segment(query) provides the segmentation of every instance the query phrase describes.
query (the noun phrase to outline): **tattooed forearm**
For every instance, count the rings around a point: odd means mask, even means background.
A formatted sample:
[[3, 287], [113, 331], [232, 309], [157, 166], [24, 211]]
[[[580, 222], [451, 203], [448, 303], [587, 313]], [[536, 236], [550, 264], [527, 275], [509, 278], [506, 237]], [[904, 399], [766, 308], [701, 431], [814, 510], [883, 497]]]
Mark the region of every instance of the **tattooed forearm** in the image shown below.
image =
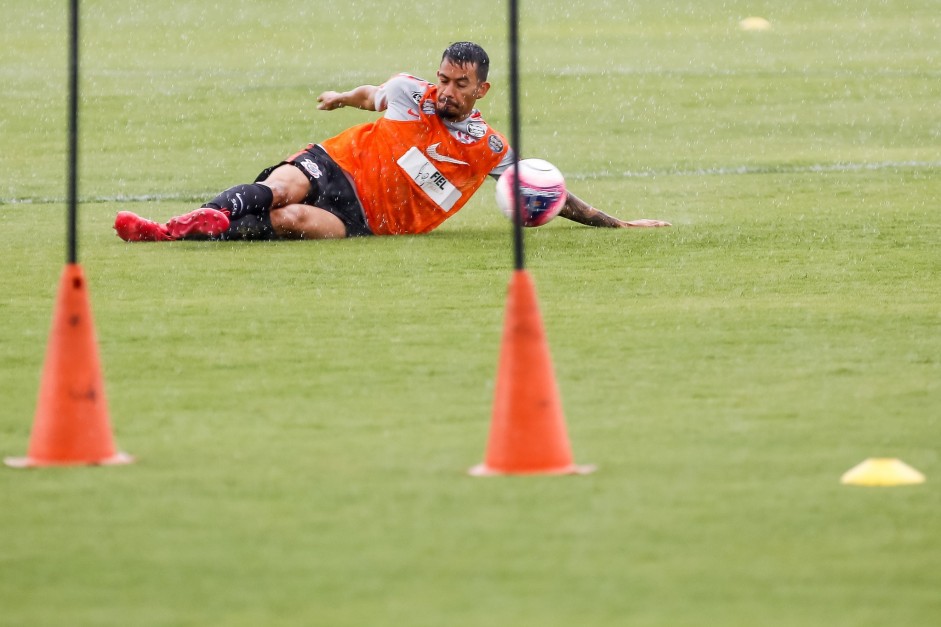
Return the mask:
[[591, 206], [577, 197], [569, 192], [567, 200], [559, 215], [566, 218], [585, 225], [597, 227], [620, 228], [625, 226], [622, 221], [603, 212]]

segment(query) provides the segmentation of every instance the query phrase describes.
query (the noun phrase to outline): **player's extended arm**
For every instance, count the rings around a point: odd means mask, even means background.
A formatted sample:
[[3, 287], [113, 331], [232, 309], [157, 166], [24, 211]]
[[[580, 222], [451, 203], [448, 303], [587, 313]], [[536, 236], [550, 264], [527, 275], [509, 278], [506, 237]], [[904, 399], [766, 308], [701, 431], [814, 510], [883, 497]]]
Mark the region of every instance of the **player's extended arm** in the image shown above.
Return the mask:
[[650, 219], [641, 219], [629, 221], [625, 221], [609, 215], [591, 206], [571, 193], [568, 193], [567, 200], [559, 215], [573, 221], [590, 226], [612, 228], [634, 228], [671, 226], [670, 222]]
[[327, 91], [318, 96], [318, 109], [328, 111], [348, 106], [371, 111], [376, 111], [375, 97], [378, 87], [373, 85], [363, 85], [346, 92]]

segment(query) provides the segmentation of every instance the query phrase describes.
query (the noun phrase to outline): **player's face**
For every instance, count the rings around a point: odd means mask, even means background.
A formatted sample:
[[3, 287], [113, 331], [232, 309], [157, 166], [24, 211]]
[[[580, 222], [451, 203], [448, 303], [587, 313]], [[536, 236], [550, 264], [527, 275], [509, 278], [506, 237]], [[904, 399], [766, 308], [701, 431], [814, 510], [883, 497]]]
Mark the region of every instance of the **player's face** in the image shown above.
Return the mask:
[[487, 82], [480, 82], [477, 77], [476, 65], [472, 63], [467, 63], [462, 66], [453, 63], [447, 59], [443, 59], [437, 73], [438, 85], [437, 114], [443, 118], [452, 121], [459, 121], [465, 119], [473, 110], [477, 100], [484, 97], [491, 85]]

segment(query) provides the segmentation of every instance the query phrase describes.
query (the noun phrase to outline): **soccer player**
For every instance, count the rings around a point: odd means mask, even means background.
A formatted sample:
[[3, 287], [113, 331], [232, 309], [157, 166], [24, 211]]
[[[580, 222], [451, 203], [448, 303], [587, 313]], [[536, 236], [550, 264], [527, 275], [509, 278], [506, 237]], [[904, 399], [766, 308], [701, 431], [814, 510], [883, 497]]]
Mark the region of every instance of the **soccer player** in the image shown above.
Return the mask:
[[[486, 123], [474, 105], [489, 92], [489, 57], [478, 44], [458, 41], [444, 51], [434, 84], [403, 73], [393, 77], [380, 86], [364, 85], [343, 93], [328, 91], [318, 96], [318, 109], [329, 111], [349, 106], [385, 113], [374, 122], [355, 126], [319, 144], [314, 144], [262, 172], [253, 184], [236, 185], [195, 210], [161, 224], [124, 211], [118, 213], [113, 227], [125, 241], [166, 241], [184, 239], [321, 239], [376, 235], [418, 234], [430, 231], [462, 208], [489, 175], [496, 178], [513, 164], [514, 157], [506, 139]], [[670, 226], [668, 222], [649, 220], [624, 221], [608, 215], [569, 193], [561, 216], [586, 225], [613, 228]]]

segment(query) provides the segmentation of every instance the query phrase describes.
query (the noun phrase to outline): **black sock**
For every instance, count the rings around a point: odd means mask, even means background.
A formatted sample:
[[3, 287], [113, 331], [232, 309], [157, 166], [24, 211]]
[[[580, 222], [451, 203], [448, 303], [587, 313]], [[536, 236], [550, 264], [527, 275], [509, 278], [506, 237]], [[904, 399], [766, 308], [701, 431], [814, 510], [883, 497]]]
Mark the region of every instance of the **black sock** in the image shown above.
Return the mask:
[[220, 239], [228, 241], [237, 240], [267, 240], [276, 239], [269, 214], [266, 210], [263, 215], [259, 216], [255, 215], [246, 215], [240, 218], [230, 219], [230, 225], [228, 229], [220, 235]]
[[227, 190], [202, 206], [228, 211], [232, 220], [237, 220], [247, 215], [262, 216], [268, 213], [273, 201], [273, 194], [270, 188], [259, 183], [238, 185]]

